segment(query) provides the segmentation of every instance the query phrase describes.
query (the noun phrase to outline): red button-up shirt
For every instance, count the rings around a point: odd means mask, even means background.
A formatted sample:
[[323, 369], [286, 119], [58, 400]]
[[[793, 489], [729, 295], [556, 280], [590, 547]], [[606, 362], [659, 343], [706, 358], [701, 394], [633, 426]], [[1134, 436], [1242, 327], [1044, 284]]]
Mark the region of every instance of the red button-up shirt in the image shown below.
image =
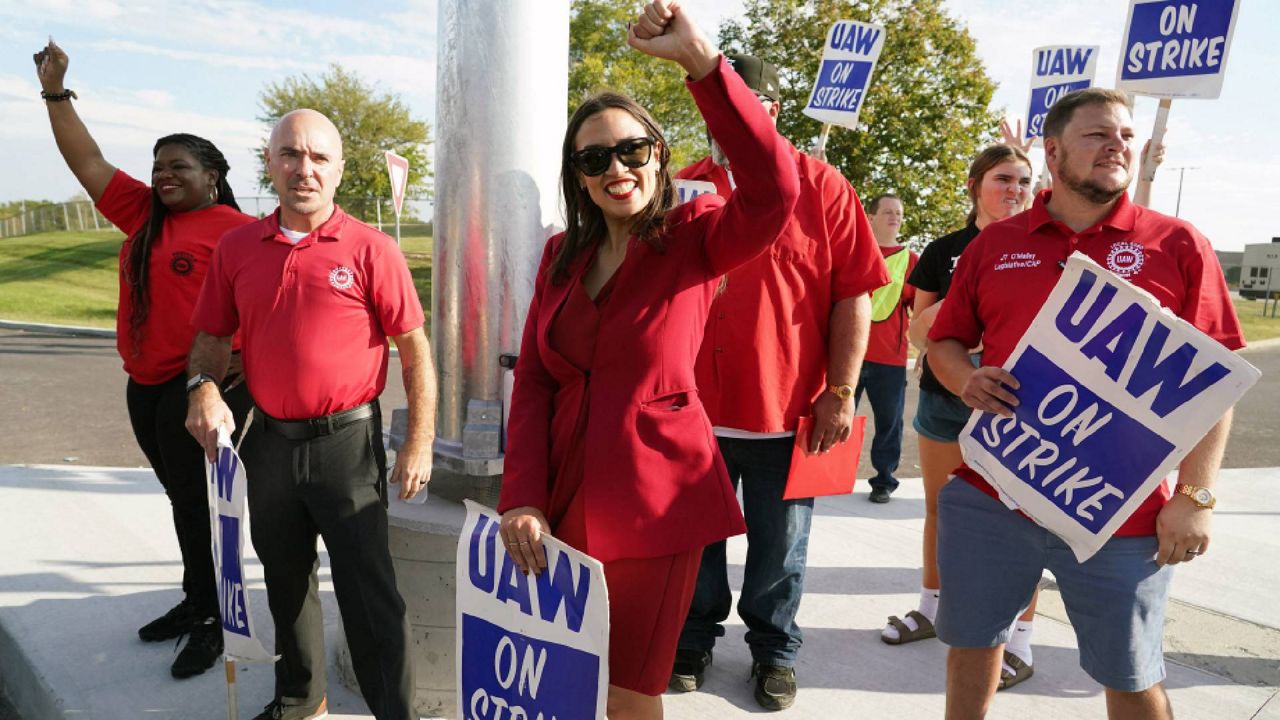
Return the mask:
[[[713, 304], [695, 368], [698, 388], [711, 421], [714, 426], [761, 433], [794, 432], [800, 417], [810, 414], [812, 402], [827, 384], [828, 326], [834, 303], [876, 290], [890, 279], [857, 193], [836, 169], [790, 147], [800, 178], [801, 194], [782, 237], [765, 254], [729, 273], [725, 290]], [[679, 178], [712, 182], [725, 198], [732, 192], [726, 170], [706, 158], [678, 173]]]
[[[983, 343], [983, 366], [1002, 366], [1052, 291], [1061, 274], [1059, 262], [1077, 250], [1154, 296], [1160, 304], [1233, 351], [1244, 346], [1244, 339], [1220, 265], [1209, 242], [1190, 223], [1135, 205], [1123, 194], [1109, 215], [1097, 224], [1078, 233], [1051, 217], [1046, 207], [1051, 191], [1042, 192], [1028, 211], [986, 227], [961, 256], [945, 302], [929, 334], [931, 340], [956, 339], [969, 348]], [[1162, 484], [1117, 531], [1118, 536], [1155, 535], [1156, 516], [1172, 494], [1167, 482]], [[994, 498], [997, 491], [965, 464], [955, 472]]]

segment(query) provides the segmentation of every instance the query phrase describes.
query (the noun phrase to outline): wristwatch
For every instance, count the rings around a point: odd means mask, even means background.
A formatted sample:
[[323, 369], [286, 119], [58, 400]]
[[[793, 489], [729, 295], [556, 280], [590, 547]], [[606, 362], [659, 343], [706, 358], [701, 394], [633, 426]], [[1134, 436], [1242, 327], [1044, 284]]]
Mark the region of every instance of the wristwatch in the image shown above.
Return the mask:
[[207, 382], [217, 383], [217, 379], [211, 375], [206, 373], [200, 373], [188, 379], [186, 385], [186, 391], [189, 393], [201, 385]]
[[853, 397], [855, 393], [855, 387], [846, 383], [841, 385], [829, 385], [827, 390], [835, 395], [842, 400], [847, 400]]
[[1175, 487], [1175, 492], [1182, 495], [1189, 497], [1198, 507], [1206, 509], [1213, 509], [1216, 504], [1216, 497], [1211, 489], [1205, 487], [1179, 483]]

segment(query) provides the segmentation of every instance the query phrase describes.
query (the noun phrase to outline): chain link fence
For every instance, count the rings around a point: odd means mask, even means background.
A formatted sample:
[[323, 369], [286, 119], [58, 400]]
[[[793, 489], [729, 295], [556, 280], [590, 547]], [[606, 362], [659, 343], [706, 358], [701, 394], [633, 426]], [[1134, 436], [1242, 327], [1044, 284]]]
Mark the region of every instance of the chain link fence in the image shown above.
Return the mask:
[[[103, 231], [115, 231], [114, 227], [94, 206], [92, 202], [85, 200], [50, 204], [29, 204], [18, 208], [16, 212], [0, 218], [0, 239], [40, 233], [74, 231], [82, 232]], [[396, 220], [392, 200], [385, 198], [339, 196], [336, 200], [347, 213], [394, 236]], [[430, 236], [432, 232], [431, 216], [433, 208], [429, 201], [405, 199], [400, 224], [402, 237]], [[259, 218], [274, 211], [278, 204], [277, 196], [238, 196], [237, 202], [243, 212]]]

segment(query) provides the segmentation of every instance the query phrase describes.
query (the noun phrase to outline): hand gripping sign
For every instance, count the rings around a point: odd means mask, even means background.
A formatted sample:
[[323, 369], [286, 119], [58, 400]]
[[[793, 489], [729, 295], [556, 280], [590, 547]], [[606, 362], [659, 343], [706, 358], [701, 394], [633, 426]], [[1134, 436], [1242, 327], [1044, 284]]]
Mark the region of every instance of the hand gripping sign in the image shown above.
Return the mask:
[[467, 518], [459, 540], [457, 558], [457, 664], [459, 714], [463, 720], [604, 720], [608, 685], [609, 625], [607, 592], [601, 563], [547, 535], [542, 536], [548, 565], [539, 575], [524, 575], [510, 558], [499, 534], [500, 517], [491, 509], [466, 500]]
[[1131, 0], [1123, 41], [1116, 86], [1118, 90], [1164, 98], [1216, 98], [1220, 95], [1227, 58], [1238, 14], [1239, 0]]
[[816, 81], [803, 113], [821, 122], [856, 129], [859, 112], [869, 86], [874, 67], [884, 45], [885, 31], [881, 25], [846, 20], [836, 21], [828, 33]]
[[1043, 124], [1050, 107], [1065, 94], [1092, 86], [1095, 75], [1098, 51], [1098, 46], [1046, 46], [1033, 49], [1033, 57], [1030, 96], [1024, 140], [1043, 138]]
[[248, 596], [244, 587], [243, 547], [246, 525], [245, 520], [246, 474], [225, 427], [219, 429], [216, 461], [208, 465], [208, 488], [213, 557], [218, 581], [218, 593], [226, 658], [234, 660], [252, 662], [274, 662], [277, 658], [266, 651], [254, 631]]
[[1061, 279], [1003, 367], [1017, 379], [1019, 403], [1012, 418], [974, 412], [959, 441], [967, 463], [996, 487], [1005, 501], [1062, 538], [1082, 563], [1098, 550], [1260, 376], [1259, 370], [1163, 307], [1154, 298], [1077, 252], [1068, 260]]

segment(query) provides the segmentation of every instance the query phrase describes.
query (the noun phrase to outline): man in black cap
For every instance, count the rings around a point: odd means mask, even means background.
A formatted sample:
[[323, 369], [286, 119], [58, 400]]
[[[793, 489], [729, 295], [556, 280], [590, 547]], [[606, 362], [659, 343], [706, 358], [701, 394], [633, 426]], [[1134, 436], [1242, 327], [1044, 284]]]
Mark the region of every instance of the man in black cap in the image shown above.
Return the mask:
[[[795, 618], [801, 598], [813, 499], [783, 500], [798, 423], [802, 416], [814, 417], [809, 449], [822, 453], [851, 436], [854, 388], [867, 341], [871, 312], [869, 293], [890, 281], [871, 227], [854, 190], [835, 168], [793, 149], [802, 189], [791, 223], [768, 252], [730, 273], [724, 291], [715, 301], [696, 365], [698, 388], [735, 488], [741, 482], [749, 548], [738, 610], [748, 629], [746, 640], [752, 651], [756, 701], [769, 710], [790, 708], [796, 696], [795, 661], [802, 639]], [[688, 692], [701, 686], [716, 638], [723, 636], [731, 602], [724, 541], [705, 548], [693, 602], [681, 636], [670, 686]], [[693, 189], [728, 196], [735, 186], [733, 172], [710, 136], [711, 155], [680, 172], [675, 183], [694, 183]], [[726, 55], [729, 62], [759, 96], [776, 123], [780, 107], [780, 89], [776, 67], [753, 56]]]

